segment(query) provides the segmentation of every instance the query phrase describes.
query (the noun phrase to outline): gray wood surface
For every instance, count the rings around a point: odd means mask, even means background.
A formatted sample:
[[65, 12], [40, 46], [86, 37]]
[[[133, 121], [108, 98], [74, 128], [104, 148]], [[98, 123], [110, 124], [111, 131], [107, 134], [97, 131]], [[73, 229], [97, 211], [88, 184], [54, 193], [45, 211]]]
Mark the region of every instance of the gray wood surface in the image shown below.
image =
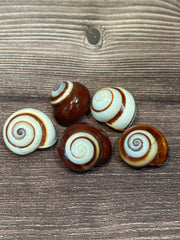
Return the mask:
[[[180, 123], [180, 0], [111, 0], [103, 1], [85, 0], [2, 0], [0, 4], [0, 105], [1, 116], [0, 127], [0, 239], [7, 240], [46, 240], [61, 239], [65, 240], [102, 239], [110, 240], [131, 239], [180, 239], [180, 158], [179, 147]], [[169, 155], [167, 164], [159, 168], [148, 168], [136, 170], [124, 164], [120, 158], [118, 150], [118, 144], [121, 133], [115, 132], [101, 123], [101, 127], [109, 134], [113, 147], [113, 155], [108, 165], [93, 170], [84, 174], [80, 174], [69, 171], [60, 161], [57, 151], [57, 144], [46, 151], [37, 151], [27, 156], [19, 157], [8, 150], [4, 144], [2, 134], [3, 125], [8, 116], [15, 111], [24, 107], [33, 107], [43, 111], [51, 118], [55, 126], [59, 139], [65, 128], [58, 125], [54, 119], [49, 99], [51, 90], [58, 82], [63, 80], [78, 81], [87, 86], [92, 96], [99, 89], [105, 86], [120, 86], [125, 88], [133, 94], [137, 105], [137, 114], [134, 124], [149, 124], [159, 129], [165, 136], [169, 144]], [[100, 125], [89, 115], [83, 120], [98, 126]]]

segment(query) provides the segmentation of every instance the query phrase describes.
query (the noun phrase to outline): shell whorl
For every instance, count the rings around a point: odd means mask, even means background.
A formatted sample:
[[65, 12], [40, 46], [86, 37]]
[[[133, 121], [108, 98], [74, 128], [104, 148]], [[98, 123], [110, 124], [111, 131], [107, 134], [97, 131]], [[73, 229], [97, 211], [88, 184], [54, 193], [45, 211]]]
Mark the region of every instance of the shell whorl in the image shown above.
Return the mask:
[[73, 83], [69, 81], [65, 81], [67, 82], [61, 82], [61, 83], [56, 85], [56, 86], [51, 92], [51, 104], [53, 105], [57, 104], [61, 102], [69, 96], [73, 88]]
[[102, 122], [106, 122], [110, 120], [112, 115], [116, 115], [121, 107], [122, 103], [122, 99], [121, 95], [116, 89], [110, 88], [105, 88], [100, 90], [93, 96], [91, 110], [92, 112], [94, 117], [99, 121]]
[[[154, 161], [155, 165], [162, 165], [165, 161], [167, 157], [167, 149], [168, 149], [166, 140], [165, 139], [161, 133], [156, 129], [150, 126], [146, 125], [138, 125], [132, 127], [124, 132], [120, 139], [119, 146], [120, 155], [125, 162], [131, 166], [136, 167], [142, 167], [151, 164], [152, 166]], [[166, 143], [163, 146], [162, 142]]]
[[146, 165], [150, 163], [154, 158], [157, 153], [158, 149], [158, 145], [155, 139], [149, 132], [141, 130], [136, 130], [138, 131], [134, 131], [128, 135], [125, 139], [124, 144], [124, 149], [126, 153], [129, 157], [123, 159], [128, 163], [132, 163], [130, 164], [138, 167]]
[[20, 155], [25, 155], [30, 153], [34, 151], [38, 148], [40, 149], [47, 148], [55, 144], [56, 140], [56, 135], [54, 127], [51, 121], [46, 114], [38, 110], [30, 108], [26, 108], [18, 111], [12, 114], [6, 121], [4, 125], [3, 134], [4, 141], [7, 147], [13, 152]]
[[91, 161], [96, 161], [99, 156], [100, 152], [100, 148], [98, 142], [96, 138], [90, 134], [85, 132], [78, 132], [69, 137], [66, 143], [65, 148], [65, 153], [69, 160], [76, 164], [80, 165], [81, 164], [85, 164]]
[[111, 127], [118, 130], [123, 130], [129, 126], [132, 122], [134, 119], [136, 110], [135, 103], [133, 96], [126, 90], [122, 88], [118, 87], [114, 88], [104, 88], [98, 91], [94, 96], [92, 100], [91, 108], [91, 112], [94, 118], [100, 122], [104, 122]]
[[72, 125], [67, 128], [61, 138], [59, 142], [58, 151], [61, 159], [68, 168], [74, 171], [81, 172], [87, 171], [91, 169], [95, 166], [100, 166], [106, 163], [110, 158], [112, 151], [111, 143], [109, 138], [104, 131], [97, 128], [87, 123], [81, 122]]

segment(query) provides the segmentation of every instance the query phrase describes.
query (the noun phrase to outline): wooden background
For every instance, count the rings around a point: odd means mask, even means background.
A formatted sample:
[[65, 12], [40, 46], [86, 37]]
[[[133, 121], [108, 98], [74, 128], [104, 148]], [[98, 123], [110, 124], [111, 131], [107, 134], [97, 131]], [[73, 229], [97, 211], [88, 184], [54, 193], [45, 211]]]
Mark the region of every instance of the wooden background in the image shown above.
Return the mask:
[[[180, 117], [180, 0], [85, 0], [2, 0], [0, 4], [0, 105], [1, 116], [0, 127], [0, 239], [7, 240], [42, 240], [61, 240], [139, 239], [180, 239], [180, 155], [179, 151]], [[58, 125], [54, 119], [49, 99], [52, 88], [59, 82], [64, 80], [78, 81], [87, 86], [92, 96], [99, 89], [105, 86], [120, 86], [125, 88], [133, 94], [137, 107], [137, 114], [134, 124], [149, 124], [159, 129], [165, 136], [169, 144], [169, 157], [166, 165], [159, 168], [147, 168], [136, 170], [124, 164], [120, 158], [118, 151], [118, 144], [121, 134], [110, 129], [102, 124], [101, 127], [109, 134], [113, 147], [113, 155], [108, 165], [93, 170], [84, 174], [80, 174], [69, 171], [60, 161], [57, 151], [57, 144], [46, 151], [37, 151], [27, 156], [19, 157], [8, 150], [4, 144], [2, 134], [3, 125], [8, 116], [15, 111], [25, 107], [33, 107], [43, 111], [51, 118], [55, 126], [59, 139], [65, 128]], [[100, 125], [89, 115], [82, 120], [98, 126]]]

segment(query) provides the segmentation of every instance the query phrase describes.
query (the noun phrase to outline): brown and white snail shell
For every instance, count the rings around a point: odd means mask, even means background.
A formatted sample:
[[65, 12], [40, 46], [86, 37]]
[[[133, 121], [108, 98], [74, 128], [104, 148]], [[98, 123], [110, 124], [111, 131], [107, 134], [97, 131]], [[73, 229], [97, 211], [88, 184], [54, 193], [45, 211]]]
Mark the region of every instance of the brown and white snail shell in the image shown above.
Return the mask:
[[133, 96], [126, 90], [122, 88], [118, 87], [113, 87], [115, 88], [104, 88], [95, 93], [95, 94], [92, 99], [91, 110], [91, 112], [93, 116], [96, 120], [100, 122], [104, 122], [111, 127], [117, 130], [121, 130], [121, 131], [129, 127], [132, 123], [135, 117], [136, 110], [135, 103]]
[[150, 164], [150, 165], [159, 166], [163, 165], [167, 158], [168, 154], [168, 144], [163, 134], [153, 127], [148, 125], [136, 125], [126, 130], [122, 135], [120, 139], [119, 146], [119, 151], [122, 159], [129, 165], [135, 167], [143, 167]]
[[55, 144], [56, 140], [56, 134], [55, 129], [51, 121], [47, 115], [40, 111], [32, 108], [24, 108], [12, 114], [6, 121], [4, 125], [3, 134], [4, 141], [7, 147], [13, 152], [19, 155], [25, 155], [30, 153], [34, 151], [38, 148], [39, 149], [43, 149], [48, 148]]
[[68, 168], [74, 171], [83, 172], [91, 169], [95, 166], [99, 166], [105, 164], [109, 159], [111, 155], [112, 150], [111, 143], [108, 137], [105, 132], [87, 123], [81, 122], [82, 123], [77, 123], [70, 126], [66, 129], [59, 143], [58, 149], [59, 153], [61, 159]]
[[66, 126], [74, 123], [78, 121], [88, 112], [90, 104], [90, 94], [88, 90], [83, 84], [77, 82], [73, 82], [67, 81], [59, 84], [52, 90], [51, 95], [51, 103], [54, 109], [54, 115], [57, 121], [61, 124]]

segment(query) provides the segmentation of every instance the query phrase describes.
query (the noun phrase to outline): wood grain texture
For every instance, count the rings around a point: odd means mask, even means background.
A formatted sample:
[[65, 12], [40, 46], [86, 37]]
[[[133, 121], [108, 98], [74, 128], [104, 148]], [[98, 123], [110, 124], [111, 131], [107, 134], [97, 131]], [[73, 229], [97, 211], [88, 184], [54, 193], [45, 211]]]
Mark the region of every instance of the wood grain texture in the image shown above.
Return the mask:
[[[0, 2], [0, 109], [1, 113], [0, 132], [0, 239], [6, 240], [55, 239], [73, 240], [80, 239], [96, 240], [105, 239], [109, 240], [142, 239], [180, 239], [180, 168], [179, 159], [180, 113], [179, 109], [180, 97], [180, 4], [179, 0], [126, 0], [88, 1], [74, 0], [5, 0]], [[159, 168], [148, 168], [140, 170], [135, 170], [123, 163], [119, 156], [118, 149], [118, 144], [121, 133], [117, 133], [102, 124], [100, 125], [89, 115], [83, 120], [103, 128], [109, 134], [113, 147], [113, 155], [108, 165], [96, 169], [85, 174], [79, 174], [68, 171], [59, 159], [56, 145], [46, 151], [37, 151], [27, 156], [19, 157], [9, 151], [3, 143], [2, 132], [3, 125], [7, 117], [13, 112], [24, 107], [33, 107], [43, 111], [51, 118], [56, 128], [59, 139], [65, 127], [60, 126], [55, 122], [49, 100], [50, 90], [61, 80], [79, 81], [87, 86], [92, 96], [99, 89], [105, 86], [120, 86], [125, 88], [133, 94], [137, 105], [137, 114], [134, 124], [150, 124], [160, 130], [165, 136], [169, 144], [169, 157], [166, 165]], [[88, 39], [89, 34], [93, 28], [100, 30], [100, 38], [97, 44], [89, 44]]]

